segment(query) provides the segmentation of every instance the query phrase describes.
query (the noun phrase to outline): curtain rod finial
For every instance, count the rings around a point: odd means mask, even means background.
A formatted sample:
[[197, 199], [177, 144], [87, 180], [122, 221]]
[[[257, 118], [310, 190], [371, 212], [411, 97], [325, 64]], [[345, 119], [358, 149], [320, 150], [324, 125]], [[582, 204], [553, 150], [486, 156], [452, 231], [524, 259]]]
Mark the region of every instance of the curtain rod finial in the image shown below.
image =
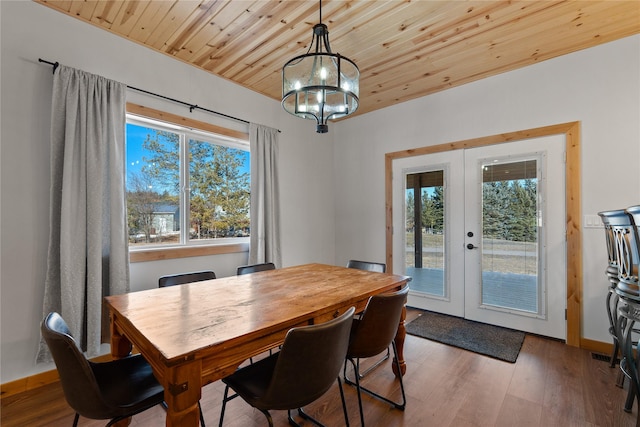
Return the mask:
[[53, 74], [55, 74], [56, 69], [60, 66], [59, 62], [55, 62], [55, 63], [45, 60], [44, 61], [41, 57], [37, 60], [42, 63], [45, 63], [52, 66], [53, 68]]

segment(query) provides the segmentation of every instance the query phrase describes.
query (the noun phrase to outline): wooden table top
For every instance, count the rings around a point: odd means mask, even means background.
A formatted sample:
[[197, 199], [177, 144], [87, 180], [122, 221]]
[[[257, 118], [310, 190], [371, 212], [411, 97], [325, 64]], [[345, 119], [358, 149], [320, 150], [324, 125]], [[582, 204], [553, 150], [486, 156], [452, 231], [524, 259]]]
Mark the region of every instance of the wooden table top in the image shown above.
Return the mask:
[[171, 287], [154, 289], [104, 298], [113, 316], [118, 316], [118, 326], [136, 345], [154, 349], [159, 359], [170, 365], [191, 358], [202, 357], [222, 349], [228, 349], [238, 343], [260, 338], [282, 329], [298, 326], [312, 319], [329, 319], [348, 304], [361, 305], [364, 297], [399, 288], [411, 278], [405, 276], [377, 273], [320, 264], [308, 264], [246, 275], [229, 277]]

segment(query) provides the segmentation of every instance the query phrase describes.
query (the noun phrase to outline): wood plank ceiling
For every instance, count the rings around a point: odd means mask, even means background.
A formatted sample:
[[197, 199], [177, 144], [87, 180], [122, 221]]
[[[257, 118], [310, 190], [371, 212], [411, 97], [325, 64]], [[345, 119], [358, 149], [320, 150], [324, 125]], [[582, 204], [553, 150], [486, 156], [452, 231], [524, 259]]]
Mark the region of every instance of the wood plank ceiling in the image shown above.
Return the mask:
[[[361, 73], [359, 114], [368, 112], [631, 35], [640, 33], [640, 0], [615, 1], [475, 1], [325, 0], [322, 4], [322, 22], [328, 25], [332, 50], [351, 59], [359, 66]], [[40, 3], [275, 99], [281, 100], [281, 67], [291, 58], [306, 52], [312, 39], [312, 26], [320, 21], [318, 1], [274, 0], [158, 0], [136, 1], [110, 0], [34, 0]]]

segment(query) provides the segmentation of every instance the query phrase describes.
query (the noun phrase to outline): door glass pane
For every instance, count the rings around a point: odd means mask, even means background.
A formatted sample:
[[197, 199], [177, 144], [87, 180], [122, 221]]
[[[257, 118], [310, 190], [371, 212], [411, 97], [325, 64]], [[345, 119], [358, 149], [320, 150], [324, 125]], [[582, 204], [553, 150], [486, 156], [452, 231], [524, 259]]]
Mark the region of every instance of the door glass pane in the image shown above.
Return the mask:
[[493, 163], [483, 164], [482, 207], [482, 304], [486, 305], [535, 313], [539, 312], [538, 269], [538, 236], [537, 205], [538, 195], [537, 160], [527, 160], [510, 163]]
[[446, 297], [444, 276], [445, 266], [444, 229], [445, 207], [444, 192], [444, 170], [407, 174], [405, 196], [406, 264], [406, 274], [412, 276], [410, 290], [441, 297]]

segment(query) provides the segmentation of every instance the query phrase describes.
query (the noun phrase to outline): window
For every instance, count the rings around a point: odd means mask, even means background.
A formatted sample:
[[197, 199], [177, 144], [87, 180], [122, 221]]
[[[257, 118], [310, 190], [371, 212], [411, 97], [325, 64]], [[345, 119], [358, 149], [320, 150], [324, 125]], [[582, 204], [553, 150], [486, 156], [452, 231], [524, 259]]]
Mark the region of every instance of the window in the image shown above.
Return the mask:
[[130, 247], [177, 246], [245, 241], [249, 234], [249, 207], [250, 197], [249, 146], [247, 141], [127, 114], [127, 185], [127, 214]]

